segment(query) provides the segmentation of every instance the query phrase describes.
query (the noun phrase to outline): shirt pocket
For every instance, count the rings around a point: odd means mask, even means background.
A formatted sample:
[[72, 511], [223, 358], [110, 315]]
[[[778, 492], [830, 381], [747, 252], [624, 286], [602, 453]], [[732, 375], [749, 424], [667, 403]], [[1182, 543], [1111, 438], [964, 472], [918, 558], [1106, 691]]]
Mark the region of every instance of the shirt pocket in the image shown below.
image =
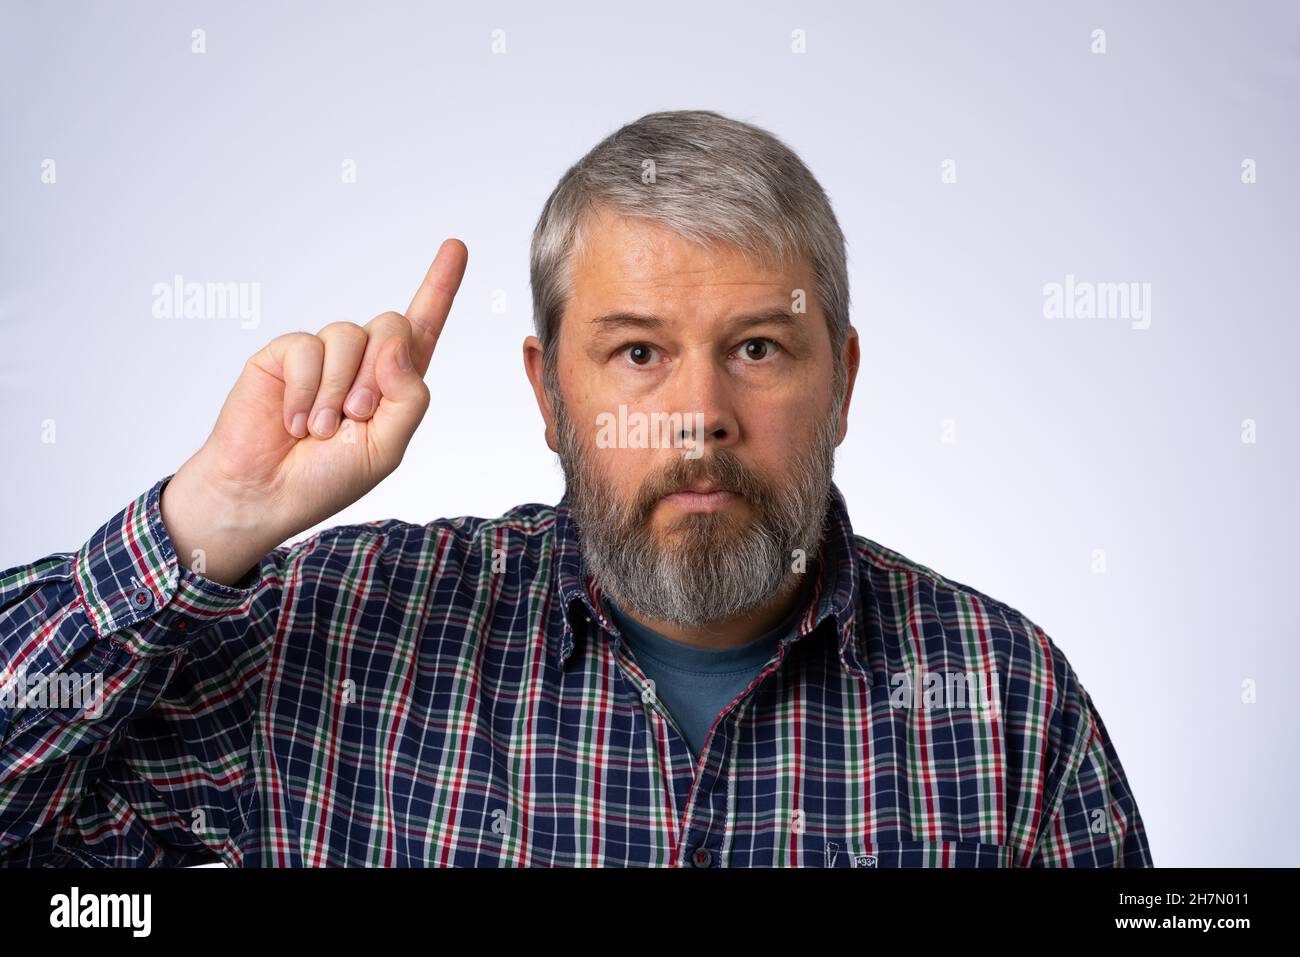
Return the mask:
[[840, 845], [827, 842], [828, 866], [856, 868], [922, 868], [926, 867], [947, 868], [1008, 868], [1013, 866], [1013, 846], [987, 843], [934, 839], [936, 840], [900, 840]]

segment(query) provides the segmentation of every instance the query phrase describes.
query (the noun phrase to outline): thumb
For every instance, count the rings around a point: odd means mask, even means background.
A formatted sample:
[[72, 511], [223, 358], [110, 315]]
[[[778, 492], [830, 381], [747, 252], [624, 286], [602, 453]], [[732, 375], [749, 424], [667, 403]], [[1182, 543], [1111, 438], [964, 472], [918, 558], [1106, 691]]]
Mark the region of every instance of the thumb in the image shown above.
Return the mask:
[[381, 395], [377, 408], [370, 421], [378, 446], [396, 459], [400, 457], [427, 410], [430, 399], [428, 387], [412, 363], [409, 344], [403, 336], [393, 336], [384, 344], [376, 361], [376, 379]]

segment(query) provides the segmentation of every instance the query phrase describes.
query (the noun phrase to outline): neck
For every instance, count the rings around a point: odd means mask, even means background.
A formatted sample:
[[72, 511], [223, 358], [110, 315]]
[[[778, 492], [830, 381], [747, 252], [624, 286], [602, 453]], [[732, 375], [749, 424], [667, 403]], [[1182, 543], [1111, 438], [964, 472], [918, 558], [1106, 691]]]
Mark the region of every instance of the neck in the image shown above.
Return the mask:
[[619, 605], [621, 613], [663, 636], [690, 646], [708, 649], [724, 649], [746, 644], [756, 639], [774, 627], [793, 611], [795, 603], [801, 594], [804, 576], [791, 574], [775, 596], [758, 608], [742, 614], [693, 626], [665, 621]]

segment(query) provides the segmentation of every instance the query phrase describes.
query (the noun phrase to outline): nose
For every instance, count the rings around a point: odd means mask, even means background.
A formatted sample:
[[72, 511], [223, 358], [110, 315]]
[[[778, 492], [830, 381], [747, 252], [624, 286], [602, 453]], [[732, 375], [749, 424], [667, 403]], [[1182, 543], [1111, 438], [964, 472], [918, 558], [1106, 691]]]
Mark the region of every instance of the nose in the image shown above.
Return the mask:
[[696, 454], [705, 454], [709, 449], [728, 448], [739, 442], [739, 424], [735, 409], [733, 389], [725, 367], [705, 350], [685, 352], [665, 386], [664, 397], [669, 411], [682, 413], [682, 422], [676, 439], [684, 444], [691, 439], [704, 445], [695, 447]]

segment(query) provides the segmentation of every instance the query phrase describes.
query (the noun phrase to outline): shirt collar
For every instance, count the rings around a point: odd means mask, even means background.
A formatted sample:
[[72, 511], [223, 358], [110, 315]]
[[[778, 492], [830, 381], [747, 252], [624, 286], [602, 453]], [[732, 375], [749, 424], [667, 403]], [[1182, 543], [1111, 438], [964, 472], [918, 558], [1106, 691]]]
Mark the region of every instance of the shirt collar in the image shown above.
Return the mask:
[[[837, 486], [831, 483], [828, 495], [826, 523], [819, 561], [808, 561], [808, 568], [818, 575], [793, 636], [782, 640], [789, 643], [814, 632], [829, 618], [838, 635], [838, 654], [842, 668], [872, 684], [862, 632], [857, 615], [859, 576], [856, 545], [844, 498]], [[563, 611], [563, 629], [553, 649], [558, 665], [563, 668], [574, 653], [577, 634], [590, 634], [596, 621], [607, 631], [617, 631], [602, 602], [600, 585], [587, 571], [577, 536], [577, 526], [571, 514], [567, 492], [556, 507], [555, 546], [556, 584]]]

